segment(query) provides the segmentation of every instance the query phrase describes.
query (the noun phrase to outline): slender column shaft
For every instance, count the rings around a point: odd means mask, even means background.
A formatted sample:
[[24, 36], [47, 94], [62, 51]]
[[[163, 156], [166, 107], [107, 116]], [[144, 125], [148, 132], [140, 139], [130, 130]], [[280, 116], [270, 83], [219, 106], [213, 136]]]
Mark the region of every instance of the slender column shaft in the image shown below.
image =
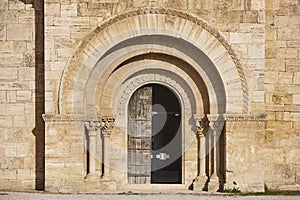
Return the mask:
[[219, 144], [218, 141], [219, 137], [217, 131], [218, 130], [214, 130], [213, 132], [212, 139], [213, 139], [212, 144], [214, 145], [213, 148], [213, 166], [212, 168], [211, 177], [217, 177], [218, 173], [218, 166], [217, 168], [218, 164], [217, 162], [218, 156], [218, 149], [219, 151], [218, 144]]
[[103, 141], [104, 139], [103, 146], [104, 144], [103, 153], [104, 169], [102, 176], [102, 179], [107, 179], [109, 178], [109, 174], [110, 168], [109, 170], [110, 161], [109, 157], [110, 147], [109, 135], [105, 134], [103, 134]]
[[205, 135], [203, 134], [202, 133], [199, 137], [200, 142], [198, 143], [200, 143], [199, 160], [199, 168], [200, 166], [199, 176], [203, 176], [202, 177], [206, 176], [206, 170], [205, 172], [206, 164], [205, 159], [206, 161], [205, 152], [205, 148], [206, 150], [205, 143]]
[[96, 150], [96, 134], [89, 134], [89, 172], [91, 173], [95, 173], [96, 169], [96, 162], [95, 158]]
[[102, 132], [103, 138], [103, 153], [104, 169], [102, 175], [102, 179], [109, 179], [110, 165], [110, 160], [109, 156], [110, 152], [110, 140], [109, 138], [111, 134], [114, 124], [115, 119], [111, 117], [106, 117], [108, 118], [102, 118], [101, 125]]

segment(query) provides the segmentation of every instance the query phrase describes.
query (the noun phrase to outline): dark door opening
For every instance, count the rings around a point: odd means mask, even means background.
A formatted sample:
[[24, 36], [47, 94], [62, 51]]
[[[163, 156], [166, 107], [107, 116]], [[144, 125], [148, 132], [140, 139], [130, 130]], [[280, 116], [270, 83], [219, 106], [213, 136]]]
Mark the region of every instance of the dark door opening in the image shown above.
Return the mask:
[[181, 146], [182, 142], [181, 135], [181, 108], [178, 100], [174, 93], [167, 88], [163, 86], [159, 85], [153, 85], [152, 100], [152, 145], [151, 179], [151, 183], [182, 183], [182, 170]]
[[178, 184], [182, 183], [182, 144], [181, 121], [181, 107], [177, 98], [173, 92], [166, 87], [156, 84], [150, 84], [152, 85], [147, 85], [137, 90], [130, 99], [128, 113], [129, 128], [128, 137], [128, 183], [139, 184], [153, 183], [160, 184]]

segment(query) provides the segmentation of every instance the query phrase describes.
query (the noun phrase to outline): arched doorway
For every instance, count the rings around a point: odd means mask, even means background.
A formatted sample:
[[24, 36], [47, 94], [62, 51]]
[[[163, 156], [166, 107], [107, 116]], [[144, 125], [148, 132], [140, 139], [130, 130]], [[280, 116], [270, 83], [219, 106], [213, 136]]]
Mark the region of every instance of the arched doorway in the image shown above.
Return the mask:
[[181, 106], [176, 96], [171, 90], [164, 86], [157, 84], [148, 84], [136, 90], [130, 99], [128, 110], [128, 183], [135, 184], [149, 184], [151, 183], [162, 184], [166, 183], [171, 184], [178, 184], [182, 183], [182, 139], [181, 116]]

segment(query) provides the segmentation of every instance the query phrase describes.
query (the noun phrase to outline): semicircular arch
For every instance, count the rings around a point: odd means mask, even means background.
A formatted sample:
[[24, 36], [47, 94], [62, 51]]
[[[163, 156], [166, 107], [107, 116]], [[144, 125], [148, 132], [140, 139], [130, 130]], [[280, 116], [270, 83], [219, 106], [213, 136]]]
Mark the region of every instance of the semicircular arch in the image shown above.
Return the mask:
[[[235, 101], [230, 98], [234, 99], [234, 93], [238, 93], [243, 98], [243, 102], [236, 111], [239, 112], [248, 112], [248, 103], [247, 82], [241, 66], [234, 52], [222, 36], [203, 21], [196, 17], [179, 11], [167, 9], [155, 8], [150, 9], [145, 8], [130, 11], [111, 18], [95, 29], [95, 31], [86, 37], [64, 71], [60, 87], [60, 113], [70, 113], [85, 112], [82, 110], [73, 109], [84, 102], [83, 95], [87, 85], [88, 80], [95, 66], [102, 60], [110, 54], [118, 49], [116, 47], [124, 44], [132, 39], [143, 44], [143, 38], [155, 37], [159, 35], [171, 38], [171, 44], [164, 44], [164, 50], [172, 54], [174, 49], [184, 47], [186, 57], [197, 61], [197, 53], [205, 55], [210, 67], [214, 69], [215, 74], [208, 74], [210, 84], [222, 84], [228, 102], [233, 104], [229, 108], [234, 107]], [[234, 81], [239, 84], [234, 91], [226, 88]], [[95, 72], [102, 76], [107, 66], [103, 61], [102, 70]], [[214, 76], [219, 76], [218, 83], [214, 83]], [[168, 17], [173, 17], [173, 23], [168, 22]], [[205, 70], [205, 63], [201, 63], [200, 67]], [[234, 110], [232, 111], [227, 108], [226, 112], [237, 112]], [[180, 46], [182, 42], [186, 45]], [[197, 51], [192, 51], [197, 48]]]

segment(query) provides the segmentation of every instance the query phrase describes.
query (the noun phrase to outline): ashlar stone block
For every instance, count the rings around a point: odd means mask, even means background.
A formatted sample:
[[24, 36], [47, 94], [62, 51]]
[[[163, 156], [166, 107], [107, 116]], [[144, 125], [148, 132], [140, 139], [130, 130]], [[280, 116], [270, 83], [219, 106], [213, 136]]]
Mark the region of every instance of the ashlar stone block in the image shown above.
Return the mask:
[[293, 104], [300, 105], [300, 94], [296, 94], [294, 95], [293, 96]]
[[31, 24], [8, 24], [7, 27], [7, 40], [29, 40], [31, 41], [33, 37], [33, 28]]
[[0, 10], [8, 10], [8, 0], [1, 0], [0, 3]]
[[231, 43], [250, 43], [252, 39], [252, 34], [250, 33], [240, 33], [232, 32], [234, 33], [230, 33], [230, 35], [229, 39]]
[[20, 102], [27, 101], [31, 101], [32, 94], [30, 90], [25, 90], [23, 91], [17, 91], [17, 101], [22, 101]]
[[62, 4], [61, 7], [61, 16], [77, 16], [77, 3], [73, 3], [69, 4]]
[[265, 45], [263, 44], [249, 44], [248, 47], [248, 56], [251, 58], [264, 58], [265, 56]]
[[17, 172], [17, 178], [20, 180], [27, 180], [31, 179], [31, 170], [29, 169], [18, 169]]
[[6, 40], [6, 25], [4, 24], [0, 24], [0, 40]]
[[0, 171], [2, 171], [0, 174], [3, 180], [4, 179], [16, 179], [17, 177], [17, 170], [11, 169], [5, 169]]
[[9, 116], [0, 116], [0, 125], [2, 128], [5, 127], [11, 127], [12, 125], [12, 118]]
[[263, 103], [264, 101], [264, 91], [254, 91], [253, 94], [253, 102], [259, 103]]
[[17, 68], [4, 68], [6, 67], [2, 68], [1, 66], [0, 71], [0, 79], [5, 80], [16, 80], [18, 77], [18, 72]]
[[11, 41], [0, 41], [0, 52], [13, 52], [14, 50], [13, 42]]
[[7, 100], [7, 95], [6, 91], [0, 91], [0, 103], [5, 103]]
[[280, 48], [278, 52], [279, 58], [296, 58], [298, 57], [298, 53], [296, 48]]
[[8, 6], [9, 10], [25, 10], [25, 5], [22, 1], [18, 1], [10, 0], [8, 2]]
[[57, 3], [45, 3], [45, 16], [60, 16], [61, 14], [61, 4]]
[[265, 10], [265, 0], [253, 0], [255, 1], [251, 1], [251, 9], [254, 10]]
[[295, 40], [300, 40], [300, 26], [299, 25], [291, 28], [292, 35], [292, 39]]
[[266, 0], [265, 5], [266, 3], [265, 7], [266, 5], [266, 10], [279, 10], [280, 8], [280, 0]]
[[295, 72], [293, 76], [293, 84], [300, 84], [300, 72]]

